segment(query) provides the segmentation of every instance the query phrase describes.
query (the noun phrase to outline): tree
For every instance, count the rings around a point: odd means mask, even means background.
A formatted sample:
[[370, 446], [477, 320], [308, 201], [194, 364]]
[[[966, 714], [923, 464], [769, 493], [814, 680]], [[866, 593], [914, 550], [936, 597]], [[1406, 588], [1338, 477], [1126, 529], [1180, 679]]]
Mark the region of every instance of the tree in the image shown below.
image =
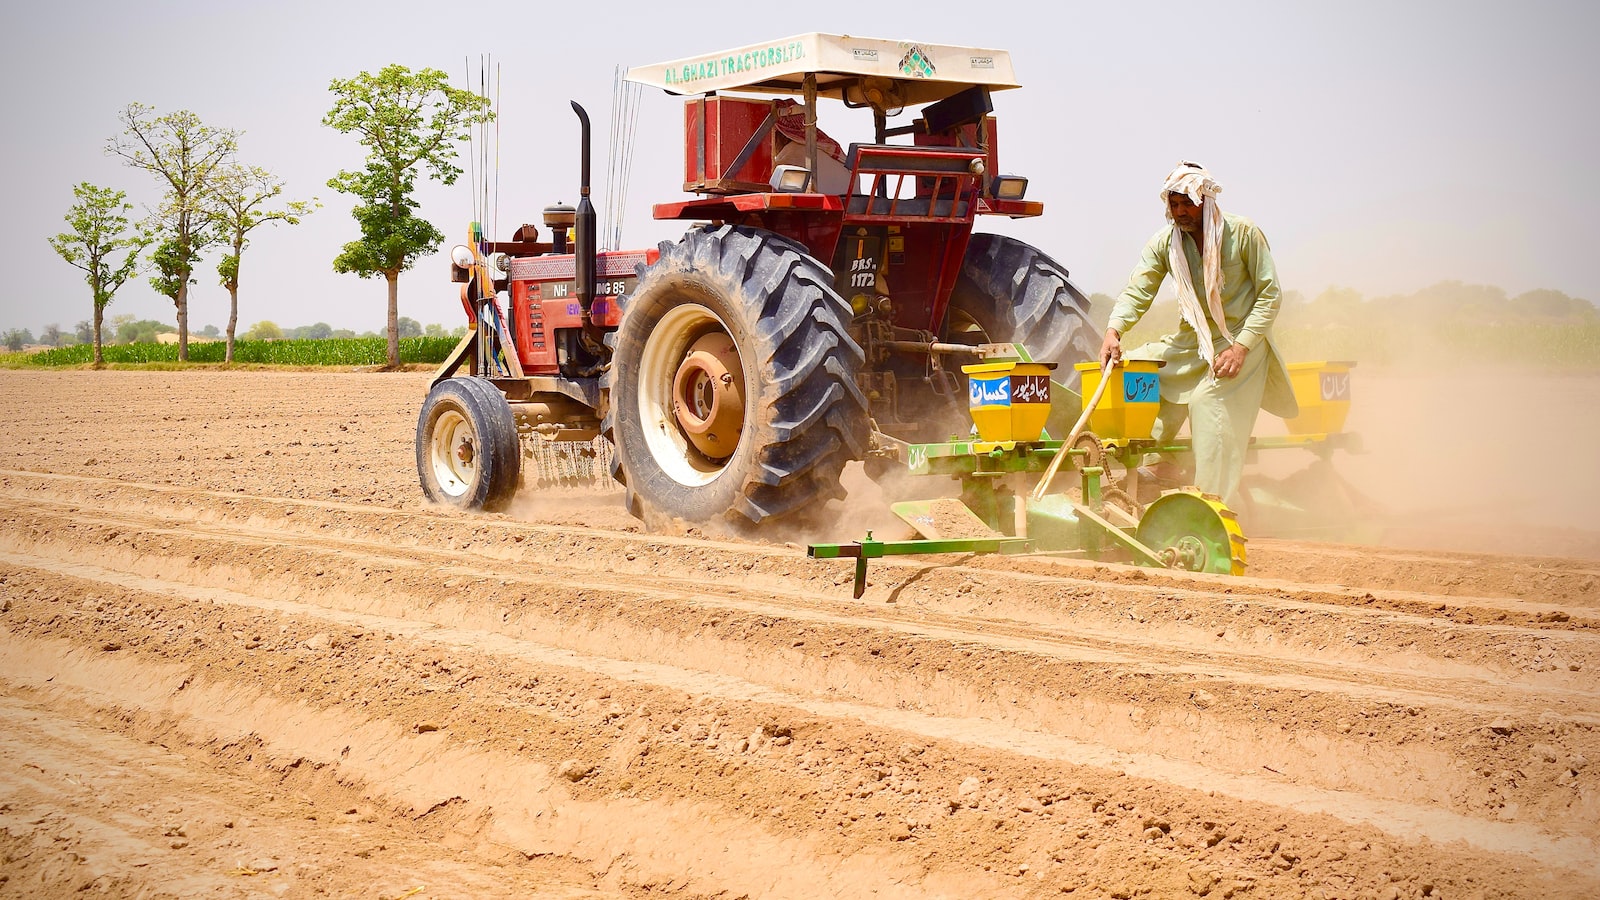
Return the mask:
[[228, 289], [230, 297], [230, 313], [226, 332], [227, 340], [225, 362], [231, 363], [234, 358], [235, 333], [238, 317], [238, 292], [240, 263], [250, 232], [261, 225], [280, 222], [294, 225], [316, 208], [315, 201], [286, 201], [280, 206], [269, 205], [283, 190], [283, 182], [263, 168], [229, 164], [217, 170], [211, 188], [211, 217], [231, 251], [219, 262], [218, 269], [222, 285]]
[[1558, 290], [1546, 289], [1536, 289], [1522, 293], [1511, 300], [1513, 306], [1522, 317], [1575, 321], [1593, 320], [1596, 316], [1596, 308], [1586, 299], [1572, 297]]
[[0, 336], [0, 342], [3, 342], [6, 349], [13, 352], [22, 350], [26, 346], [34, 343], [34, 338], [29, 329], [10, 329]]
[[407, 317], [399, 317], [395, 323], [395, 329], [399, 337], [406, 338], [420, 337], [423, 333], [422, 327], [417, 320]]
[[188, 287], [193, 283], [192, 272], [202, 250], [211, 242], [203, 202], [219, 168], [231, 160], [237, 145], [237, 131], [205, 126], [193, 112], [181, 110], [157, 117], [151, 107], [133, 102], [118, 114], [125, 131], [109, 139], [105, 151], [122, 159], [126, 165], [149, 172], [167, 185], [167, 192], [158, 214], [162, 224], [163, 239], [155, 262], [160, 274], [153, 282], [160, 292], [173, 299], [176, 306], [180, 361], [188, 360]]
[[156, 343], [160, 334], [173, 333], [176, 329], [171, 325], [151, 319], [137, 320], [131, 315], [113, 317], [112, 323], [115, 339], [119, 343], [127, 344], [138, 343]]
[[51, 347], [60, 347], [65, 337], [62, 332], [58, 323], [52, 323], [46, 325], [41, 332], [39, 339], [40, 342]]
[[376, 76], [364, 71], [352, 79], [335, 79], [329, 84], [336, 101], [322, 123], [343, 133], [356, 133], [369, 153], [362, 171], [340, 171], [328, 185], [359, 200], [352, 212], [362, 237], [345, 245], [333, 264], [335, 271], [365, 278], [383, 274], [388, 286], [388, 365], [399, 366], [397, 294], [399, 275], [441, 242], [444, 236], [429, 222], [413, 214], [419, 205], [412, 197], [420, 169], [445, 185], [453, 184], [462, 171], [454, 165], [458, 143], [468, 138], [467, 128], [492, 120], [488, 98], [450, 86], [444, 72], [426, 67], [414, 73], [405, 66], [387, 65]]
[[50, 246], [67, 262], [85, 272], [85, 279], [91, 289], [93, 308], [92, 322], [79, 323], [78, 332], [81, 341], [92, 340], [94, 345], [94, 365], [104, 365], [102, 349], [102, 326], [105, 307], [111, 302], [115, 294], [139, 268], [139, 256], [153, 238], [139, 225], [132, 228], [126, 215], [133, 207], [125, 201], [125, 192], [98, 187], [84, 181], [73, 189], [78, 201], [68, 210], [65, 218], [72, 231], [61, 233], [49, 239]]
[[269, 320], [262, 320], [251, 327], [242, 337], [246, 340], [282, 340], [284, 336], [281, 327]]

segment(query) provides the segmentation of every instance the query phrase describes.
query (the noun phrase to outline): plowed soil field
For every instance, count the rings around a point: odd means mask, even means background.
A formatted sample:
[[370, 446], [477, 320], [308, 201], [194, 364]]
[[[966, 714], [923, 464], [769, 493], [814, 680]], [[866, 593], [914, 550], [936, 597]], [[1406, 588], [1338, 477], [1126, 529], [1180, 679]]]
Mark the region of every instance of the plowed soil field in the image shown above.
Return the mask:
[[[1582, 519], [1528, 515], [1528, 528], [1498, 525], [1514, 513], [1472, 506], [1475, 488], [1530, 474], [1521, 444], [1506, 474], [1480, 453], [1476, 482], [1456, 480], [1426, 529], [1417, 474], [1383, 451], [1387, 422], [1417, 422], [1396, 393], [1366, 386], [1374, 459], [1352, 461], [1350, 473], [1391, 479], [1377, 494], [1418, 504], [1396, 547], [1253, 540], [1247, 577], [1196, 576], [1046, 557], [903, 558], [874, 562], [866, 596], [851, 600], [849, 562], [807, 560], [800, 541], [850, 538], [888, 519], [864, 487], [822, 533], [748, 538], [690, 529], [651, 535], [606, 490], [525, 492], [509, 515], [462, 515], [425, 506], [415, 482], [412, 434], [426, 374], [4, 372], [0, 386], [0, 897], [37, 897], [1036, 898], [1592, 898], [1600, 896], [1600, 566]], [[1583, 473], [1558, 498], [1587, 510], [1600, 496]], [[1459, 435], [1432, 448], [1447, 462], [1471, 442]], [[1557, 385], [1594, 401], [1594, 380]]]

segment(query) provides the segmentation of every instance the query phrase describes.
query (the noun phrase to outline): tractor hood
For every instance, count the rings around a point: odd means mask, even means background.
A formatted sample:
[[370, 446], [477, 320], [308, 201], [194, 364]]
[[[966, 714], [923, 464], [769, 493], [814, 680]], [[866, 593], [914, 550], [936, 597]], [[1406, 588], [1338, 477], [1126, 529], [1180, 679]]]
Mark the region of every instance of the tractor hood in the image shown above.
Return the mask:
[[868, 91], [888, 91], [902, 107], [934, 102], [977, 84], [996, 90], [1018, 87], [1008, 51], [816, 33], [807, 34], [628, 70], [627, 80], [682, 95], [721, 91], [743, 91], [763, 93], [802, 93], [806, 75], [816, 75], [818, 95], [860, 104], [868, 102]]

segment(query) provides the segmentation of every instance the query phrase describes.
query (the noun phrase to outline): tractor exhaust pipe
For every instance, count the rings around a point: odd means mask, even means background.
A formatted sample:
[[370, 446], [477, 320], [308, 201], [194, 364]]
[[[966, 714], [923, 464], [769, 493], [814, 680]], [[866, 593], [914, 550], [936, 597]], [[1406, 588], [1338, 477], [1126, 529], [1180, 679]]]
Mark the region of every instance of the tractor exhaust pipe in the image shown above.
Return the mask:
[[584, 320], [588, 320], [595, 295], [596, 241], [596, 214], [590, 198], [590, 120], [584, 108], [574, 100], [570, 102], [581, 123], [581, 167], [580, 198], [575, 215], [574, 240], [575, 268], [575, 287]]

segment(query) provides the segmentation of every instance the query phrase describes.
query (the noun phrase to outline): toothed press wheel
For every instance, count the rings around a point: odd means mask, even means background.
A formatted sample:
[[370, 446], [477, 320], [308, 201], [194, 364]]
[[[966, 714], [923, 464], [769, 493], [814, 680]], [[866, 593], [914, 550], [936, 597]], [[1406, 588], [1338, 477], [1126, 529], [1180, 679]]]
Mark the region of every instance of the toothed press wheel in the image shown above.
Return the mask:
[[1214, 495], [1184, 490], [1164, 493], [1146, 508], [1137, 528], [1136, 539], [1165, 558], [1169, 567], [1199, 572], [1242, 575], [1246, 564], [1245, 540], [1234, 513]]

